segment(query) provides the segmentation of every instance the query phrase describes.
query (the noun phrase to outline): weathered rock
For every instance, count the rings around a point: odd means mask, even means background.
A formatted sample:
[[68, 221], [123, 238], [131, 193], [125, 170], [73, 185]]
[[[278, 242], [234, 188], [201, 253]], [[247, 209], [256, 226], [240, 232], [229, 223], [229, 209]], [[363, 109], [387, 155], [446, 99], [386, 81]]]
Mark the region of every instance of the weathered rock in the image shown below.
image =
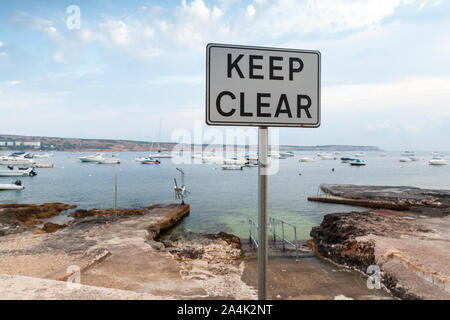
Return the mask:
[[116, 209], [118, 210], [112, 209], [98, 209], [94, 208], [89, 210], [82, 209], [76, 210], [70, 214], [71, 217], [79, 219], [88, 217], [109, 216], [116, 216], [120, 217], [133, 216], [145, 215], [150, 211], [147, 209]]
[[[375, 265], [380, 266], [383, 284], [396, 296], [405, 299], [448, 299], [450, 295], [450, 248], [447, 243], [450, 239], [450, 217], [448, 213], [448, 192], [440, 190], [424, 190], [416, 188], [400, 187], [389, 190], [384, 187], [372, 187], [362, 186], [360, 191], [357, 186], [342, 185], [332, 185], [325, 188], [340, 196], [369, 199], [367, 201], [380, 200], [407, 203], [411, 210], [407, 211], [400, 211], [380, 210], [364, 212], [337, 213], [325, 215], [321, 225], [313, 228], [310, 234], [312, 238], [308, 243], [313, 250], [318, 254], [340, 264], [353, 267], [365, 273], [368, 266]], [[428, 216], [419, 214], [417, 208], [425, 208]], [[429, 206], [433, 207], [430, 215]]]
[[62, 225], [57, 224], [50, 222], [46, 222], [48, 223], [45, 223], [42, 229], [44, 231], [47, 233], [52, 233], [65, 228], [67, 226], [66, 224]]
[[339, 203], [362, 206], [373, 208], [381, 208], [399, 210], [407, 210], [418, 214], [430, 216], [445, 216], [450, 214], [450, 190], [436, 190], [402, 186], [370, 186], [343, 184], [324, 184], [319, 187], [326, 195], [312, 196], [308, 200], [335, 203]]
[[19, 204], [14, 203], [10, 204], [0, 204], [0, 236], [6, 235], [8, 234], [21, 232], [29, 228], [43, 223], [43, 220], [58, 215], [62, 212], [76, 207], [77, 206], [63, 203], [45, 203], [40, 205], [34, 204]]

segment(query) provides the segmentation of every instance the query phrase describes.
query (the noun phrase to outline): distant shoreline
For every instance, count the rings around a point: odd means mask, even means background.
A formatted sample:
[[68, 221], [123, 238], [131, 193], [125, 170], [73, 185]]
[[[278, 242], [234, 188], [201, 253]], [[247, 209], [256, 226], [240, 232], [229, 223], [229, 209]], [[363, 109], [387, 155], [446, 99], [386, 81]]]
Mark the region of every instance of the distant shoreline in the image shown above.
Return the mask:
[[[154, 151], [158, 150], [165, 151], [170, 151], [179, 143], [169, 142], [153, 142], [113, 139], [92, 139], [70, 138], [50, 137], [11, 135], [0, 135], [0, 152], [11, 151], [31, 151], [35, 152], [54, 151], [91, 152], [102, 151], [109, 152], [132, 151]], [[279, 150], [288, 151], [384, 151], [376, 146], [340, 145], [323, 145], [309, 146], [281, 145]], [[36, 143], [40, 143], [39, 147], [31, 147], [25, 144], [31, 142]], [[245, 146], [237, 145], [238, 149]], [[191, 148], [195, 146], [201, 146], [191, 144]], [[208, 146], [208, 144], [203, 144], [202, 147]], [[189, 149], [189, 144], [184, 146]]]

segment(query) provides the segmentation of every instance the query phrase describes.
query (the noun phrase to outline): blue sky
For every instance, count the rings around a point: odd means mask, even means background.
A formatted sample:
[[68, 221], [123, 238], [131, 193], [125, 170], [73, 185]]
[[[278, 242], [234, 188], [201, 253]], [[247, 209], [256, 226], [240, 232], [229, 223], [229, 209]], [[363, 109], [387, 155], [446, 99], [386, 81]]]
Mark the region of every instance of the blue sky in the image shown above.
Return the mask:
[[[205, 47], [208, 42], [286, 47], [320, 50], [322, 54], [322, 126], [318, 129], [280, 129], [281, 144], [311, 145], [322, 144], [353, 144], [376, 145], [386, 149], [447, 150], [450, 128], [450, 1], [426, 0], [346, 0], [297, 1], [291, 0], [224, 0], [104, 1], [1, 1], [0, 6], [0, 133], [92, 138], [116, 138], [146, 140], [157, 140], [160, 119], [162, 123], [162, 140], [170, 141], [171, 133], [178, 128], [191, 129], [195, 121], [204, 122], [205, 70]], [[65, 25], [69, 16], [65, 11], [69, 5], [78, 5], [81, 11], [81, 29], [71, 30]]]

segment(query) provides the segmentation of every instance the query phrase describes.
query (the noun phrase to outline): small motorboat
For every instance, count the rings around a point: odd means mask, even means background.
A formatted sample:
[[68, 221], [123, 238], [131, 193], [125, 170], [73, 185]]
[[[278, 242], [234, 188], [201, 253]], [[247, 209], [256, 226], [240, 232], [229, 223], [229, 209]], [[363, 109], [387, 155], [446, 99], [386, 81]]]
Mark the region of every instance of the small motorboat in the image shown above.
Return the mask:
[[243, 160], [236, 158], [238, 157], [231, 157], [233, 158], [229, 158], [223, 159], [223, 164], [226, 165], [246, 165], [250, 162], [249, 161], [248, 159], [241, 159]]
[[399, 159], [399, 162], [411, 162], [412, 161], [411, 158], [403, 158]]
[[20, 180], [18, 180], [12, 184], [0, 184], [0, 191], [9, 190], [23, 190], [25, 188]]
[[150, 153], [149, 158], [172, 158], [172, 154], [170, 153], [164, 153], [160, 151], [162, 150], [158, 150], [158, 152], [156, 153], [151, 154]]
[[140, 160], [141, 164], [158, 164], [162, 163], [157, 159], [154, 159], [150, 157], [148, 158], [146, 158], [141, 161]]
[[314, 162], [315, 160], [313, 158], [309, 157], [304, 157], [300, 159], [299, 158], [299, 162]]
[[332, 154], [326, 153], [322, 153], [320, 157], [323, 160], [333, 160], [334, 158]]
[[121, 164], [120, 159], [116, 158], [102, 158], [97, 161], [98, 164]]
[[341, 157], [340, 159], [342, 163], [349, 163], [353, 161], [355, 161], [355, 159], [353, 158], [345, 157]]
[[433, 157], [430, 161], [429, 159], [429, 165], [446, 165], [447, 163], [447, 161], [445, 159], [438, 157], [434, 158]]
[[284, 157], [294, 157], [294, 153], [291, 151], [287, 151], [285, 152], [280, 152], [279, 154]]
[[44, 154], [34, 154], [33, 158], [37, 158], [41, 159], [50, 158], [54, 156], [54, 154], [52, 153], [46, 153]]
[[79, 160], [82, 162], [93, 162], [95, 163], [104, 158], [102, 153], [96, 153], [98, 154], [87, 156], [79, 157]]
[[367, 164], [362, 160], [358, 159], [354, 159], [356, 160], [349, 162], [351, 166], [364, 166]]
[[32, 165], [36, 162], [32, 159], [32, 156], [27, 153], [21, 152], [15, 152], [8, 156], [1, 156], [0, 159], [0, 165]]
[[32, 177], [37, 175], [37, 174], [34, 170], [34, 168], [19, 168], [9, 165], [6, 170], [1, 170], [0, 168], [0, 177], [23, 177], [28, 176]]
[[202, 158], [202, 162], [210, 164], [220, 164], [224, 163], [224, 159], [222, 157], [216, 156], [203, 156]]
[[222, 168], [224, 170], [243, 170], [243, 166], [239, 165], [223, 165]]
[[412, 151], [405, 150], [405, 151], [401, 153], [401, 156], [412, 157], [416, 156], [414, 155], [416, 154]]
[[269, 155], [269, 157], [276, 159], [286, 159], [286, 156], [282, 154], [281, 154], [278, 152], [271, 152]]

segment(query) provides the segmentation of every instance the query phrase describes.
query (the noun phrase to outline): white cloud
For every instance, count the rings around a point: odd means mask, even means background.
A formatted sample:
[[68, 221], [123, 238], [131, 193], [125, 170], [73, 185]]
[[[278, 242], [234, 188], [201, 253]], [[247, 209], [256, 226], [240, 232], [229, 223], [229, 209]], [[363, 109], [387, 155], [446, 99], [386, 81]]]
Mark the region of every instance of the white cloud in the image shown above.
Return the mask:
[[2, 47], [3, 46], [3, 42], [0, 41], [0, 47]]
[[161, 53], [161, 49], [155, 44], [155, 32], [153, 28], [139, 21], [135, 20], [125, 22], [121, 20], [116, 20], [112, 19], [99, 25], [99, 34], [97, 37], [102, 43], [102, 44], [108, 48], [143, 58], [150, 58], [158, 55]]
[[34, 16], [27, 12], [19, 11], [14, 14], [11, 19], [12, 22], [17, 25], [24, 28], [40, 30], [47, 30], [52, 27], [53, 27], [54, 23], [53, 21]]
[[322, 89], [323, 107], [324, 110], [342, 113], [367, 114], [379, 112], [386, 114], [386, 117], [393, 113], [404, 112], [406, 116], [410, 116], [414, 114], [420, 117], [425, 115], [436, 116], [450, 115], [450, 110], [448, 107], [448, 101], [450, 101], [450, 77], [424, 77], [422, 78], [413, 78], [390, 83], [374, 84], [348, 85], [341, 85], [326, 87]]
[[252, 19], [254, 16], [256, 12], [255, 7], [252, 5], [248, 5], [247, 8], [247, 15], [249, 19]]

